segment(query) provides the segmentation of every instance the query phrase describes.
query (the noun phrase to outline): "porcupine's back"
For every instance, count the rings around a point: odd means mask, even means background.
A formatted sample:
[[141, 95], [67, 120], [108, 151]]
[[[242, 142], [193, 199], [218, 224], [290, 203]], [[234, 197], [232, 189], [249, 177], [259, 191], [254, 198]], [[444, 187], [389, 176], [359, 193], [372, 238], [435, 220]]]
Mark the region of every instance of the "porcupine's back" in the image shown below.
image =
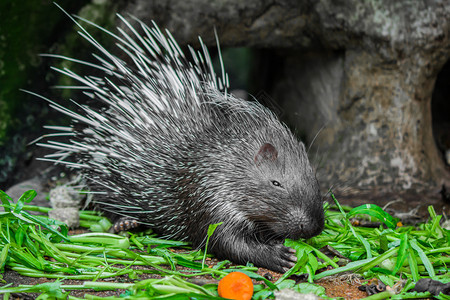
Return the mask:
[[[219, 90], [226, 92], [225, 74], [219, 79], [214, 72], [206, 47], [202, 45], [203, 53], [190, 49], [194, 62], [188, 62], [183, 53], [168, 32], [164, 35], [154, 23], [152, 28], [140, 23], [143, 35], [138, 34], [129, 23], [119, 16], [135, 37], [131, 37], [122, 30], [120, 36], [107, 32], [117, 40], [117, 44], [121, 51], [121, 58], [125, 54], [126, 62], [102, 47], [80, 24], [81, 35], [96, 47], [101, 56], [94, 55], [98, 62], [90, 63], [56, 55], [48, 55], [81, 63], [94, 68], [96, 75], [103, 72], [103, 77], [81, 76], [67, 69], [55, 69], [79, 82], [86, 95], [103, 103], [104, 108], [98, 109], [86, 106], [80, 107], [80, 111], [73, 112], [49, 100], [52, 106], [73, 118], [76, 124], [70, 128], [54, 127], [73, 136], [72, 144], [62, 144], [52, 141], [41, 145], [61, 150], [59, 156], [49, 156], [53, 159], [75, 157], [77, 162], [65, 161], [69, 167], [81, 169], [97, 196], [97, 201], [103, 209], [118, 214], [136, 216], [142, 215], [141, 202], [172, 197], [164, 186], [171, 182], [170, 174], [166, 174], [173, 165], [187, 141], [201, 132], [207, 127], [211, 127], [211, 113], [204, 104], [210, 101], [204, 92], [211, 91], [223, 97]], [[148, 207], [152, 212], [158, 209]], [[92, 25], [97, 26], [86, 20], [82, 20]]]
[[[258, 104], [237, 99], [226, 93], [227, 81], [225, 74], [218, 78], [213, 70], [207, 50], [203, 46], [203, 54], [191, 51], [194, 63], [188, 62], [174, 40], [163, 35], [155, 25], [151, 29], [141, 23], [145, 35], [141, 36], [125, 21], [135, 35], [134, 40], [122, 31], [122, 37], [114, 36], [130, 62], [126, 63], [103, 48], [82, 28], [82, 33], [103, 55], [94, 67], [104, 72], [104, 77], [82, 77], [68, 70], [58, 70], [78, 81], [86, 88], [86, 95], [104, 102], [105, 108], [98, 111], [83, 105], [79, 114], [68, 111], [53, 102], [53, 106], [71, 116], [84, 126], [75, 126], [73, 142], [69, 145], [48, 144], [64, 152], [60, 155], [74, 155], [77, 162], [70, 167], [80, 168], [93, 191], [97, 193], [95, 201], [100, 208], [119, 216], [127, 216], [150, 226], [163, 235], [190, 240], [199, 245], [205, 236], [208, 224], [224, 221], [231, 226], [223, 226], [218, 230], [248, 231], [251, 236], [269, 232], [267, 239], [317, 235], [323, 225], [323, 216], [317, 183], [308, 161], [304, 147], [272, 113]], [[266, 185], [273, 177], [282, 178], [289, 192], [281, 194]], [[304, 227], [314, 219], [317, 224], [309, 228]]]

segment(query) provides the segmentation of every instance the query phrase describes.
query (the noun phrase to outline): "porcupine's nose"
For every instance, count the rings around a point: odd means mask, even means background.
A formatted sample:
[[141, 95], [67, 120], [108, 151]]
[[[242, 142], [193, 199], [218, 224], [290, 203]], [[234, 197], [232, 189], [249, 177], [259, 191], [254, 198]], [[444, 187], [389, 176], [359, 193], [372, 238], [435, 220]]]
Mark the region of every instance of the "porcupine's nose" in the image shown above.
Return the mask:
[[322, 207], [318, 208], [310, 208], [306, 210], [297, 211], [293, 214], [294, 216], [288, 230], [289, 234], [289, 238], [294, 239], [301, 239], [299, 238], [307, 239], [317, 235], [321, 233], [323, 229], [324, 225], [324, 212]]

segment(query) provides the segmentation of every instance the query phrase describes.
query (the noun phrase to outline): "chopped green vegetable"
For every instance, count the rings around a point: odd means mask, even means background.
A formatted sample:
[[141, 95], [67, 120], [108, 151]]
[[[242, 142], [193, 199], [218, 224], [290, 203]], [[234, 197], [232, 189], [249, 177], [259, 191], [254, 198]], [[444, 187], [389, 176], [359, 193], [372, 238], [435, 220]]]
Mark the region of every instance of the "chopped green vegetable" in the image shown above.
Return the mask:
[[[191, 250], [188, 243], [160, 239], [150, 233], [142, 236], [131, 234], [129, 238], [104, 232], [111, 226], [110, 221], [94, 212], [88, 211], [81, 212], [81, 225], [97, 231], [69, 236], [67, 225], [44, 216], [31, 215], [27, 210], [47, 214], [51, 209], [27, 204], [37, 195], [34, 191], [28, 191], [16, 202], [0, 190], [0, 199], [5, 212], [0, 212], [0, 273], [5, 269], [13, 270], [24, 276], [53, 278], [57, 281], [31, 286], [22, 285], [14, 288], [9, 285], [0, 287], [0, 293], [7, 300], [10, 293], [41, 293], [40, 299], [66, 299], [71, 291], [88, 289], [105, 290], [124, 289], [122, 296], [132, 300], [151, 297], [169, 299], [217, 299], [217, 284], [212, 283], [201, 287], [188, 281], [190, 277], [208, 275], [218, 279], [231, 272], [237, 271], [245, 273], [251, 278], [264, 284], [255, 285], [254, 299], [270, 299], [274, 297], [274, 291], [289, 288], [301, 293], [312, 293], [327, 299], [324, 289], [313, 282], [319, 279], [351, 272], [359, 274], [367, 279], [377, 278], [390, 287], [407, 278], [407, 283], [399, 294], [388, 291], [365, 298], [368, 299], [411, 299], [421, 297], [429, 297], [431, 293], [419, 293], [409, 291], [420, 278], [430, 278], [445, 283], [450, 282], [448, 267], [450, 263], [450, 232], [439, 225], [442, 217], [436, 214], [433, 208], [429, 206], [430, 220], [415, 227], [397, 226], [397, 220], [377, 206], [370, 204], [351, 209], [340, 205], [332, 192], [331, 196], [336, 205], [337, 210], [327, 204], [325, 229], [320, 235], [305, 241], [286, 240], [285, 245], [297, 250], [297, 264], [274, 283], [254, 272], [257, 268], [250, 266], [235, 266], [227, 269], [229, 261], [222, 261], [209, 268], [205, 268], [206, 252]], [[374, 229], [352, 225], [349, 218], [364, 216], [378, 219], [382, 224]], [[126, 274], [135, 283], [97, 282], [98, 279], [116, 277]], [[62, 285], [60, 279], [84, 279], [83, 285]], [[308, 283], [297, 283], [288, 277], [295, 275], [307, 274]], [[145, 273], [157, 274], [162, 278], [139, 280], [139, 276]], [[211, 224], [205, 241], [207, 246], [210, 237], [220, 224]], [[327, 256], [320, 250], [324, 247], [333, 254]], [[449, 299], [448, 295], [439, 294], [437, 299]], [[132, 266], [147, 266], [147, 268], [132, 268]], [[181, 271], [178, 265], [190, 269]], [[172, 252], [171, 248], [177, 248], [182, 251]]]

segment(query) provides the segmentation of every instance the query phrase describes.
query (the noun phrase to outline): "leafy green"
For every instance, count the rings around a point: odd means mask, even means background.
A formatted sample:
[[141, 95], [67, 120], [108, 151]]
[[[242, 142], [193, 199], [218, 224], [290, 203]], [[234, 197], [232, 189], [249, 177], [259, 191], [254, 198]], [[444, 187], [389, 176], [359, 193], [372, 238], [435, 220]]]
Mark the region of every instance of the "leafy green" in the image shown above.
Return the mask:
[[207, 231], [207, 238], [205, 248], [205, 250], [202, 262], [202, 268], [204, 268], [205, 264], [206, 257], [206, 253], [208, 248], [209, 242], [210, 237], [211, 237], [217, 228], [219, 226], [224, 223], [222, 222], [215, 224], [210, 224]]
[[365, 204], [351, 210], [347, 215], [347, 218], [350, 218], [356, 215], [360, 214], [364, 214], [375, 218], [384, 223], [388, 228], [395, 229], [397, 225], [398, 219], [394, 218], [390, 215], [384, 211], [378, 206], [374, 204]]
[[[217, 299], [217, 284], [213, 283], [201, 287], [188, 281], [190, 277], [206, 275], [219, 279], [231, 272], [238, 271], [246, 274], [253, 280], [264, 283], [255, 285], [254, 299], [274, 298], [274, 291], [289, 288], [301, 293], [313, 293], [323, 298], [327, 298], [323, 288], [313, 283], [317, 280], [350, 272], [359, 274], [367, 279], [377, 278], [389, 286], [395, 286], [402, 278], [408, 280], [400, 294], [394, 295], [390, 291], [371, 296], [365, 299], [403, 299], [429, 297], [430, 293], [419, 293], [409, 291], [420, 278], [431, 278], [445, 283], [450, 281], [448, 269], [450, 258], [449, 231], [440, 226], [442, 216], [436, 215], [433, 208], [429, 206], [430, 220], [415, 227], [398, 225], [398, 221], [376, 205], [363, 205], [353, 209], [340, 205], [332, 192], [331, 196], [336, 207], [326, 206], [326, 218], [325, 229], [320, 235], [305, 241], [286, 240], [284, 245], [296, 250], [297, 264], [273, 283], [255, 272], [257, 268], [250, 266], [235, 266], [228, 268], [229, 261], [222, 261], [209, 268], [205, 267], [206, 252], [191, 250], [187, 242], [163, 240], [148, 232], [141, 236], [132, 234], [128, 237], [103, 232], [112, 225], [107, 219], [92, 211], [85, 211], [80, 214], [83, 226], [99, 231], [68, 236], [68, 226], [46, 216], [50, 209], [27, 204], [37, 195], [34, 191], [28, 191], [16, 202], [0, 190], [0, 199], [5, 212], [0, 212], [0, 272], [6, 269], [13, 270], [24, 276], [53, 278], [57, 281], [33, 286], [22, 285], [17, 287], [5, 286], [0, 288], [0, 294], [8, 298], [9, 293], [41, 293], [40, 299], [66, 299], [70, 290], [83, 289], [109, 290], [120, 289], [126, 290], [122, 296], [131, 299], [151, 298], [160, 299]], [[353, 225], [350, 219], [355, 217], [373, 218], [383, 223], [374, 229]], [[123, 276], [135, 279], [136, 283], [98, 282], [98, 279]], [[83, 285], [62, 285], [60, 279], [84, 279]], [[307, 275], [308, 282], [298, 283], [288, 278], [293, 275]], [[212, 224], [208, 229], [206, 246], [211, 236], [220, 224]], [[162, 278], [138, 280], [144, 273], [157, 274]], [[39, 212], [45, 215], [32, 215], [26, 210]], [[437, 299], [449, 299], [448, 295], [440, 294]], [[334, 254], [325, 255], [323, 247]], [[189, 270], [178, 271], [180, 266]], [[131, 266], [147, 266], [136, 269]], [[181, 249], [174, 253], [173, 248]]]

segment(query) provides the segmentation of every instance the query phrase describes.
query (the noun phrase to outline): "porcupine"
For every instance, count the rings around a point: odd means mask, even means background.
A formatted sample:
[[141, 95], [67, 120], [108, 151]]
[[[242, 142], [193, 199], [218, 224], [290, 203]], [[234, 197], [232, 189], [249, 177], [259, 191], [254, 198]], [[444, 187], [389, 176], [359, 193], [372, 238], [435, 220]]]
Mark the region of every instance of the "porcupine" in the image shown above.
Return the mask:
[[208, 250], [220, 258], [226, 258], [238, 263], [251, 262], [259, 266], [282, 272], [293, 266], [296, 260], [295, 251], [283, 245], [284, 238], [309, 238], [320, 233], [324, 223], [323, 205], [318, 183], [302, 142], [298, 141], [287, 127], [269, 110], [257, 102], [238, 99], [228, 93], [228, 78], [224, 70], [217, 37], [222, 76], [216, 75], [207, 49], [200, 38], [201, 52], [189, 47], [191, 59], [187, 58], [168, 31], [164, 34], [154, 22], [150, 28], [136, 19], [143, 35], [119, 14], [129, 33], [119, 29], [120, 35], [114, 34], [86, 20], [81, 19], [106, 32], [116, 40], [121, 56], [128, 57], [126, 62], [103, 47], [74, 19], [81, 30], [80, 34], [94, 46], [103, 56], [95, 55], [95, 63], [55, 55], [51, 56], [81, 63], [103, 73], [103, 77], [79, 75], [68, 69], [53, 69], [80, 82], [85, 95], [102, 102], [105, 108], [99, 109], [83, 105], [77, 113], [47, 99], [52, 107], [70, 116], [75, 124], [69, 127], [53, 127], [72, 137], [69, 144], [51, 141], [40, 145], [60, 150], [46, 158], [80, 170], [94, 195], [94, 202], [101, 210], [149, 227], [164, 237], [190, 241], [196, 247], [201, 247], [206, 240], [208, 224], [223, 222], [211, 238]]

